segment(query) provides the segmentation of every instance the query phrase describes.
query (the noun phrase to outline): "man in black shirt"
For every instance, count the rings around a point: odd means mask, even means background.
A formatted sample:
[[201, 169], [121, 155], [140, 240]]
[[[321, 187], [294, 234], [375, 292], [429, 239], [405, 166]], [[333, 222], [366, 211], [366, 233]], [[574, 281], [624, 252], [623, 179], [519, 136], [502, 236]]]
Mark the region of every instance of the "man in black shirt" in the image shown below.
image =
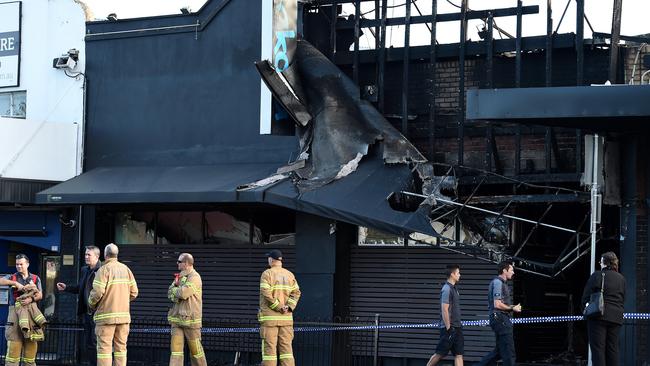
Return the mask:
[[460, 267], [457, 265], [448, 265], [446, 268], [447, 281], [442, 287], [440, 300], [441, 304], [441, 324], [445, 327], [441, 328], [440, 339], [434, 355], [430, 359], [426, 366], [434, 366], [451, 351], [455, 358], [454, 361], [455, 366], [463, 366], [464, 340], [462, 330], [459, 293], [455, 286], [460, 278]]
[[87, 246], [85, 252], [84, 258], [86, 265], [82, 269], [78, 284], [76, 285], [67, 285], [62, 282], [57, 283], [58, 290], [76, 294], [78, 295], [77, 311], [77, 315], [82, 318], [84, 326], [84, 334], [82, 338], [82, 348], [86, 352], [81, 352], [86, 362], [92, 365], [96, 365], [96, 339], [94, 331], [95, 325], [91, 311], [87, 304], [89, 294], [92, 289], [92, 285], [96, 272], [101, 266], [99, 259], [100, 251], [98, 247], [94, 246]]

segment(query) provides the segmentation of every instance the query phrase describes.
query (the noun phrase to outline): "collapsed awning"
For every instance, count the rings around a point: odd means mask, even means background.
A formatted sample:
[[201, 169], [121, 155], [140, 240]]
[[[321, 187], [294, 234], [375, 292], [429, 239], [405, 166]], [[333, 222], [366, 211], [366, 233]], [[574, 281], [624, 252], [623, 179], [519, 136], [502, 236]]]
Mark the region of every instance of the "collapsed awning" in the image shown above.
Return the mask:
[[327, 185], [300, 194], [289, 179], [255, 188], [243, 190], [237, 188], [273, 175], [279, 164], [228, 164], [208, 166], [159, 167], [105, 167], [95, 169], [37, 194], [35, 203], [62, 205], [96, 204], [170, 203], [266, 203], [317, 215], [352, 224], [369, 227], [396, 234], [407, 235], [413, 231], [436, 236], [426, 217], [419, 214], [395, 211], [390, 206], [386, 198], [393, 192], [409, 189], [412, 182], [410, 168], [406, 165], [385, 165], [381, 159], [369, 159], [361, 162], [357, 170], [351, 174]]

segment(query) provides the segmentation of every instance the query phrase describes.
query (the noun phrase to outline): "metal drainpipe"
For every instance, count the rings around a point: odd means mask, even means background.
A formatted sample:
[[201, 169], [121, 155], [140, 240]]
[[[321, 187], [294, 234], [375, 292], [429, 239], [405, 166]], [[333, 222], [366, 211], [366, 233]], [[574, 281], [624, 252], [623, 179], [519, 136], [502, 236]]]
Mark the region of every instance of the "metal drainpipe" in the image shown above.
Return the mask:
[[380, 314], [375, 314], [375, 318], [374, 323], [375, 327], [373, 341], [373, 364], [374, 366], [378, 366], [378, 350], [379, 330]]

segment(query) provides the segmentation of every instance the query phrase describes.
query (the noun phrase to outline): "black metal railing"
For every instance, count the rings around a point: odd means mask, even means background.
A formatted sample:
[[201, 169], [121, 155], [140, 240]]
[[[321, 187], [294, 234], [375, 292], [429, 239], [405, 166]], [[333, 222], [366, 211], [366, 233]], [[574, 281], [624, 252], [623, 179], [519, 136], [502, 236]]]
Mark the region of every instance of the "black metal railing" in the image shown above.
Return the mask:
[[[375, 320], [357, 319], [336, 319], [326, 322], [318, 320], [301, 320], [294, 323], [294, 338], [293, 345], [294, 355], [297, 364], [313, 365], [372, 366], [376, 355], [376, 329], [353, 330], [349, 326], [371, 326], [375, 324]], [[203, 322], [202, 341], [208, 362], [210, 366], [235, 365], [240, 366], [259, 365], [261, 361], [261, 341], [258, 328], [258, 322], [254, 319], [208, 319]], [[164, 318], [134, 318], [131, 324], [128, 342], [128, 365], [168, 366], [170, 354], [170, 327]], [[75, 365], [80, 364], [79, 346], [84, 335], [82, 325], [74, 321], [58, 321], [49, 323], [45, 330], [45, 340], [38, 344], [37, 365]], [[0, 361], [4, 362], [6, 351], [6, 342], [0, 342]], [[186, 364], [190, 364], [187, 356]]]
[[[64, 321], [53, 321], [48, 323], [44, 329], [45, 337], [44, 341], [38, 343], [38, 351], [36, 357], [36, 363], [39, 365], [76, 365], [78, 360], [77, 347], [83, 327], [75, 321]], [[0, 361], [4, 364], [7, 351], [7, 342], [0, 342]]]

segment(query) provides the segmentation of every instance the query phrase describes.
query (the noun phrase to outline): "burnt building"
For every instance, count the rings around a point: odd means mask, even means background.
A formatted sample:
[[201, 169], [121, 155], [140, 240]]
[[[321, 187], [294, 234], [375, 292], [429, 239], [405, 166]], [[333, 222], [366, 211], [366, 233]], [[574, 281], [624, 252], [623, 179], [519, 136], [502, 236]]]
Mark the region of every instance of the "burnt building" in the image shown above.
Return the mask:
[[[581, 314], [580, 295], [589, 273], [591, 198], [582, 180], [592, 161], [590, 135], [603, 135], [602, 204], [596, 253], [613, 250], [621, 257], [622, 272], [628, 280], [626, 312], [648, 312], [646, 167], [643, 158], [648, 110], [641, 101], [648, 96], [647, 86], [588, 86], [633, 79], [640, 83], [647, 68], [643, 36], [627, 40], [640, 43], [620, 45], [618, 31], [585, 39], [579, 0], [576, 33], [555, 34], [551, 15], [547, 36], [521, 37], [521, 26], [527, 16], [539, 16], [539, 5], [472, 11], [464, 0], [456, 13], [415, 15], [415, 3], [406, 1], [404, 17], [388, 18], [388, 1], [306, 1], [297, 3], [297, 34], [293, 63], [278, 78], [267, 50], [270, 2], [212, 0], [194, 14], [87, 23], [86, 43], [87, 113], [83, 174], [37, 195], [37, 203], [76, 213], [78, 242], [60, 247], [63, 255], [79, 255], [84, 244], [116, 242], [137, 277], [142, 296], [132, 305], [135, 318], [164, 318], [166, 310], [165, 292], [178, 252], [193, 252], [204, 279], [204, 318], [218, 318], [227, 307], [231, 318], [254, 319], [263, 254], [268, 247], [282, 248], [303, 289], [299, 315], [305, 319], [374, 319], [378, 313], [382, 324], [428, 323], [439, 319], [437, 300], [445, 264], [461, 264], [463, 313], [469, 320], [486, 319], [486, 289], [499, 260], [513, 257], [519, 270], [512, 288], [527, 317]], [[586, 359], [586, 332], [581, 321], [516, 326], [518, 360], [551, 364]], [[398, 327], [379, 331], [377, 356], [382, 365], [417, 364], [431, 356], [438, 330]], [[630, 321], [624, 328], [622, 362], [641, 365], [648, 357], [647, 323]], [[467, 327], [466, 361], [476, 361], [494, 345], [487, 327]], [[437, 23], [459, 21], [459, 43], [435, 44]], [[434, 41], [428, 46], [407, 46], [411, 25], [426, 23]], [[494, 39], [495, 17], [516, 17], [518, 30], [512, 38]], [[354, 346], [341, 353], [330, 340], [324, 364], [344, 364], [357, 355]], [[386, 27], [403, 26], [406, 47], [388, 47]], [[484, 18], [483, 40], [467, 41], [467, 20]], [[372, 34], [376, 42], [370, 49], [359, 50], [360, 33]], [[260, 134], [262, 119], [270, 123], [269, 135]], [[362, 18], [360, 3], [375, 7]], [[344, 8], [353, 10], [354, 16], [344, 17]]]

